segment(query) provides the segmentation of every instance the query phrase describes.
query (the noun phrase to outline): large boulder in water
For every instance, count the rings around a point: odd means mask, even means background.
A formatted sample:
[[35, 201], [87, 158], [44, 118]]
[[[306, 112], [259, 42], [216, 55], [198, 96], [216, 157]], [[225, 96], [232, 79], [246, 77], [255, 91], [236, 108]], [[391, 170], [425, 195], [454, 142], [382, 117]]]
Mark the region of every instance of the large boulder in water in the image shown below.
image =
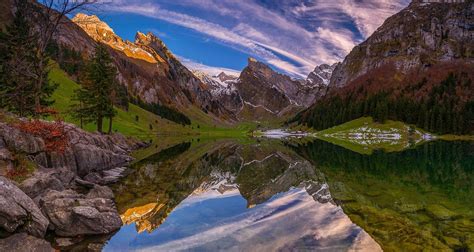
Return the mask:
[[44, 237], [46, 231], [48, 226], [49, 222], [41, 212], [40, 210], [30, 197], [29, 197], [15, 185], [12, 182], [5, 178], [0, 176], [0, 229], [2, 229], [8, 233], [20, 232], [24, 232], [37, 237]]
[[80, 194], [72, 190], [58, 191], [51, 190], [44, 195], [40, 202], [40, 205], [43, 211], [50, 220], [50, 227], [58, 236], [71, 237], [82, 235], [90, 235], [107, 234], [116, 231], [122, 226], [122, 222], [116, 208], [115, 203], [110, 199], [101, 197], [110, 197], [109, 192], [89, 194], [88, 196]]

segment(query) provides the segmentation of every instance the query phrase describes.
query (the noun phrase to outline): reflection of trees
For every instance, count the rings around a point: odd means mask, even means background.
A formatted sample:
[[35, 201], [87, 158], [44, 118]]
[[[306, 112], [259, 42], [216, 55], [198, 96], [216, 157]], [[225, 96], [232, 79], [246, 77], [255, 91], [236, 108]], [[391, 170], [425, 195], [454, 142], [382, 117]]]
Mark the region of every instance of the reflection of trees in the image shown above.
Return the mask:
[[474, 144], [466, 142], [453, 143], [435, 142], [399, 153], [391, 153], [377, 152], [372, 155], [361, 155], [323, 141], [316, 141], [309, 144], [290, 146], [297, 152], [308, 159], [326, 176], [331, 194], [335, 201], [340, 203], [351, 219], [375, 238], [385, 250], [438, 250], [459, 249], [474, 246], [474, 223], [473, 219], [474, 185]]

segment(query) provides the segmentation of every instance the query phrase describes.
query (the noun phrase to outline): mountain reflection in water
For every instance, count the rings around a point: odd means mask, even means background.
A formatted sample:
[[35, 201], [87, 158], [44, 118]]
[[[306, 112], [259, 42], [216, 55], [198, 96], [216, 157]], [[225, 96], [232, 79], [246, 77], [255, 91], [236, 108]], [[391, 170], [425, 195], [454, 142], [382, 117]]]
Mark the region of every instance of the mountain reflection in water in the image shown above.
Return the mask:
[[125, 225], [105, 246], [104, 251], [148, 250], [152, 251], [189, 250], [193, 251], [238, 250], [250, 251], [297, 250], [316, 250], [339, 251], [362, 250], [367, 251], [409, 249], [472, 249], [474, 229], [471, 201], [462, 205], [462, 199], [472, 200], [472, 177], [473, 152], [472, 143], [435, 143], [398, 153], [387, 153], [377, 152], [372, 155], [363, 155], [320, 141], [305, 144], [275, 140], [243, 144], [229, 141], [183, 143], [162, 151], [135, 164], [132, 173], [114, 188], [118, 208]]

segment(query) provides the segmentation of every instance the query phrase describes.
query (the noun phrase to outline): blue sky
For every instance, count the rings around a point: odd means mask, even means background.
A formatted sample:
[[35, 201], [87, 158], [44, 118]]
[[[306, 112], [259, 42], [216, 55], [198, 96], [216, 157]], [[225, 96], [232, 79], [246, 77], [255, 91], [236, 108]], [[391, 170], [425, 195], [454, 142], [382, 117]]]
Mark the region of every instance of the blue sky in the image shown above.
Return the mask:
[[136, 31], [151, 32], [160, 37], [171, 50], [189, 67], [215, 73], [223, 69], [230, 71], [240, 71], [246, 66], [248, 57], [253, 57], [270, 65], [275, 69], [295, 77], [304, 77], [319, 64], [341, 61], [354, 46], [365, 39], [390, 16], [407, 6], [410, 0], [238, 0], [114, 0], [97, 13], [99, 17], [110, 25], [119, 36], [133, 41]]

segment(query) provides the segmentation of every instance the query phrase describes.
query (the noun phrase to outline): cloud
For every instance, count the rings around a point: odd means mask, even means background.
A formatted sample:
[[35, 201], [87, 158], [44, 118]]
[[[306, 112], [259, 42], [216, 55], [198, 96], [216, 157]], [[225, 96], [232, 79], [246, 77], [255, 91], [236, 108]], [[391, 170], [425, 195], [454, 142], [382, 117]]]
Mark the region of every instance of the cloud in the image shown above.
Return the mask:
[[197, 70], [209, 74], [207, 75], [215, 76], [221, 73], [222, 72], [226, 73], [227, 75], [240, 76], [240, 71], [233, 69], [226, 68], [206, 65], [181, 56], [177, 56], [182, 63], [189, 69], [193, 70]]
[[174, 1], [158, 0], [154, 1], [144, 0], [116, 1], [111, 10], [137, 14], [158, 19], [194, 30], [225, 45], [248, 54], [294, 76], [304, 77], [318, 65], [324, 63], [332, 63], [343, 60], [353, 47], [368, 37], [388, 17], [401, 9], [408, 4], [410, 0], [361, 0], [357, 1], [345, 0], [320, 1], [316, 0], [283, 0], [276, 3], [272, 1], [249, 0], [245, 1], [223, 0], [186, 0]]
[[[279, 195], [271, 200], [250, 209], [243, 209], [239, 211], [227, 211], [230, 215], [219, 214], [216, 221], [209, 223], [202, 219], [200, 209], [205, 209], [204, 216], [213, 211], [226, 211], [221, 206], [217, 208], [207, 204], [213, 200], [231, 196], [239, 198], [238, 194], [225, 195], [213, 194], [208, 194], [210, 197], [201, 197], [197, 199], [192, 196], [188, 198], [177, 207], [173, 212], [193, 212], [191, 216], [200, 220], [181, 223], [180, 229], [186, 230], [188, 223], [192, 223], [192, 231], [183, 236], [161, 242], [154, 242], [153, 236], [158, 234], [153, 234], [148, 238], [150, 242], [143, 240], [140, 246], [133, 248], [137, 251], [158, 251], [213, 250], [225, 248], [229, 250], [254, 250], [259, 251], [296, 250], [306, 244], [308, 249], [318, 250], [330, 250], [336, 248], [342, 250], [358, 246], [363, 250], [369, 245], [380, 249], [374, 240], [367, 235], [365, 239], [366, 245], [360, 244], [360, 234], [365, 235], [364, 231], [353, 223], [344, 213], [341, 208], [329, 203], [323, 204], [317, 202], [303, 189], [298, 188]], [[166, 233], [171, 232], [176, 226], [163, 224], [158, 232]], [[169, 222], [174, 223], [173, 220], [168, 219]], [[278, 236], [280, 239], [271, 239]]]

